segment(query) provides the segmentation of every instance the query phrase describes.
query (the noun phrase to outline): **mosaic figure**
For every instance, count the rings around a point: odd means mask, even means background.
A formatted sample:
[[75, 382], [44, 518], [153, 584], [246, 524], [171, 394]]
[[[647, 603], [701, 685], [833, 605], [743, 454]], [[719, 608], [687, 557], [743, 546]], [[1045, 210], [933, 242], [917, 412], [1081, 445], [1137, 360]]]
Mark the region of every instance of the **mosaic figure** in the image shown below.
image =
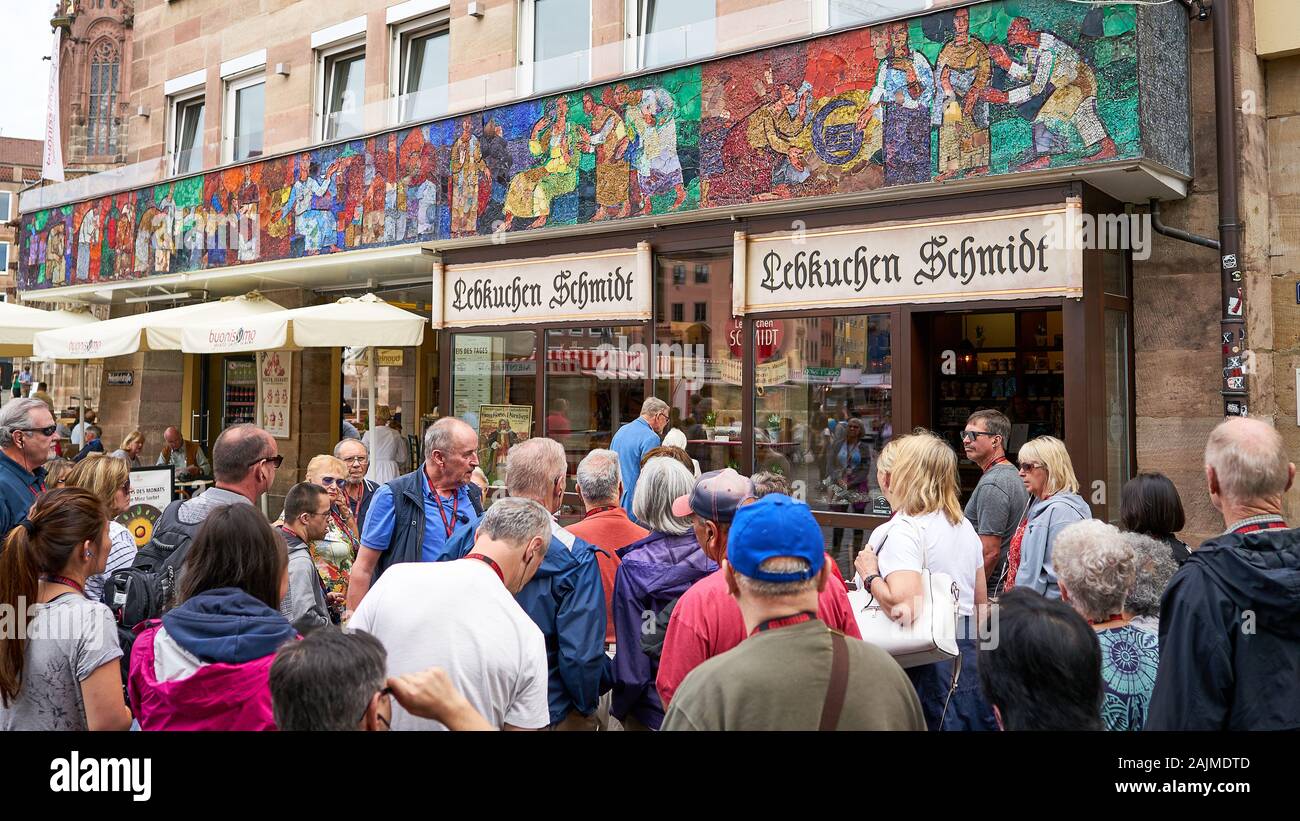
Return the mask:
[[489, 119], [484, 125], [480, 142], [480, 152], [488, 178], [488, 185], [484, 187], [480, 194], [481, 206], [478, 232], [485, 234], [493, 233], [503, 217], [502, 208], [510, 182], [513, 163], [509, 150], [509, 143], [503, 135], [503, 129], [495, 119]]
[[672, 191], [677, 195], [668, 210], [676, 210], [685, 201], [686, 193], [682, 169], [677, 151], [677, 131], [676, 106], [670, 93], [662, 88], [649, 88], [638, 92], [630, 91], [625, 93], [623, 101], [627, 106], [625, 124], [628, 129], [632, 155], [630, 159], [636, 171], [640, 198], [640, 214], [651, 214], [651, 197]]
[[629, 216], [630, 204], [628, 192], [630, 167], [626, 157], [628, 145], [628, 133], [623, 119], [617, 112], [613, 91], [607, 88], [601, 102], [597, 103], [590, 92], [584, 93], [582, 99], [583, 112], [590, 118], [590, 128], [580, 127], [584, 151], [595, 154], [595, 197], [598, 208], [592, 218], [596, 222], [612, 217], [621, 218]]
[[332, 210], [314, 207], [313, 197], [330, 197], [333, 181], [333, 169], [328, 169], [324, 176], [317, 176], [318, 168], [315, 161], [307, 162], [305, 156], [299, 158], [298, 165], [299, 174], [279, 215], [279, 219], [284, 220], [292, 209], [295, 217], [294, 229], [301, 237], [306, 255], [315, 255], [336, 245], [337, 239], [337, 220]]
[[880, 65], [870, 101], [883, 109], [884, 180], [887, 185], [927, 182], [931, 179], [930, 130], [935, 88], [933, 72], [926, 57], [920, 52], [910, 49], [907, 23], [899, 22], [888, 25], [889, 55]]
[[48, 231], [48, 236], [45, 260], [46, 264], [46, 279], [52, 285], [59, 285], [66, 284], [66, 263], [65, 259], [66, 245], [66, 227], [64, 221], [60, 220], [54, 222]]
[[236, 204], [238, 216], [238, 230], [237, 234], [238, 260], [244, 262], [256, 260], [259, 254], [259, 218], [260, 186], [252, 179], [252, 165], [246, 165], [243, 170], [243, 180], [236, 195]]
[[77, 252], [75, 277], [78, 282], [89, 282], [92, 246], [97, 244], [100, 231], [98, 212], [93, 207], [83, 214], [77, 236]]
[[479, 141], [472, 132], [472, 121], [467, 117], [461, 121], [460, 134], [451, 146], [450, 167], [451, 177], [449, 197], [451, 209], [451, 233], [456, 236], [472, 235], [477, 232], [477, 223], [480, 210], [479, 186], [481, 177], [486, 172]]
[[990, 162], [989, 109], [985, 93], [989, 86], [992, 70], [988, 46], [970, 36], [969, 9], [961, 8], [954, 12], [954, 36], [942, 49], [936, 61], [935, 71], [941, 103], [935, 108], [939, 121], [938, 157], [939, 181], [958, 176], [972, 176], [986, 173]]
[[535, 157], [544, 157], [544, 164], [515, 175], [511, 181], [506, 197], [504, 215], [507, 225], [516, 217], [536, 217], [528, 228], [539, 228], [544, 226], [550, 213], [552, 200], [575, 190], [577, 186], [578, 170], [574, 149], [580, 145], [580, 137], [575, 124], [568, 120], [568, 101], [566, 97], [558, 97], [550, 111], [534, 125], [529, 141], [529, 151]]

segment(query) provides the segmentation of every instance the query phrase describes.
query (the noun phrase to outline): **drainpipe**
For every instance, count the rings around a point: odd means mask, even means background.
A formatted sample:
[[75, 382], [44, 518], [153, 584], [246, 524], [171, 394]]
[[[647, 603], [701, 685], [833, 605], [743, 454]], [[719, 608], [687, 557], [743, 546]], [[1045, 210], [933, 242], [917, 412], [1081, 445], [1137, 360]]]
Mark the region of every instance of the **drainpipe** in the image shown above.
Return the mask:
[[1221, 263], [1221, 320], [1223, 376], [1221, 386], [1225, 416], [1247, 416], [1248, 388], [1247, 377], [1242, 364], [1247, 345], [1245, 318], [1245, 284], [1241, 269], [1241, 237], [1243, 230], [1239, 215], [1237, 155], [1238, 137], [1235, 117], [1238, 103], [1233, 67], [1234, 38], [1232, 4], [1226, 0], [1215, 0], [1210, 11], [1213, 28], [1218, 190], [1219, 236]]

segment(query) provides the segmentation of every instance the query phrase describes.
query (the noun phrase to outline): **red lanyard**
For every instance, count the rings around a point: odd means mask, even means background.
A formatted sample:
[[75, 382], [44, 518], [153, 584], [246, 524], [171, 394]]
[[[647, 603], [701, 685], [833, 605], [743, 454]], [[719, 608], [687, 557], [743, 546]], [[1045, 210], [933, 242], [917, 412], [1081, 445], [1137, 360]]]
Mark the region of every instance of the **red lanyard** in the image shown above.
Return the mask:
[[459, 493], [454, 490], [452, 497], [453, 504], [451, 520], [449, 522], [443, 508], [442, 499], [431, 478], [428, 474], [426, 465], [424, 472], [429, 485], [429, 488], [435, 497], [440, 515], [445, 529], [447, 538], [450, 538], [454, 532], [457, 520]]
[[774, 629], [796, 625], [817, 619], [817, 614], [810, 611], [804, 611], [789, 616], [770, 619], [760, 623], [750, 635], [760, 632], [765, 632]]
[[481, 561], [489, 566], [496, 574], [503, 584], [505, 584], [504, 575], [502, 570], [497, 562], [490, 557], [479, 553], [471, 553], [462, 558]]
[[61, 584], [76, 589], [79, 594], [85, 595], [85, 593], [83, 585], [70, 578], [58, 575], [47, 575], [45, 580], [49, 583]]
[[994, 467], [999, 464], [1004, 463], [1010, 463], [1010, 460], [1003, 456], [999, 456], [994, 459], [988, 466], [985, 470], [986, 472]]

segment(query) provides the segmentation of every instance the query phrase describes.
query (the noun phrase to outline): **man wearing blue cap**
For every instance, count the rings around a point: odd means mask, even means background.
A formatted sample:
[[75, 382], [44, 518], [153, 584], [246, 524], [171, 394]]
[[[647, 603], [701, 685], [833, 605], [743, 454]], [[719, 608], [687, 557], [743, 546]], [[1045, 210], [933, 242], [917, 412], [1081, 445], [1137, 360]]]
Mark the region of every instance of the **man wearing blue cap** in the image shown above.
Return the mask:
[[749, 637], [734, 649], [706, 661], [688, 675], [671, 702], [662, 730], [926, 730], [926, 725], [915, 690], [900, 666], [882, 649], [833, 631], [817, 617], [818, 595], [831, 578], [820, 529], [808, 507], [781, 495], [770, 495], [737, 511], [730, 530], [724, 571], [729, 591], [738, 603]]

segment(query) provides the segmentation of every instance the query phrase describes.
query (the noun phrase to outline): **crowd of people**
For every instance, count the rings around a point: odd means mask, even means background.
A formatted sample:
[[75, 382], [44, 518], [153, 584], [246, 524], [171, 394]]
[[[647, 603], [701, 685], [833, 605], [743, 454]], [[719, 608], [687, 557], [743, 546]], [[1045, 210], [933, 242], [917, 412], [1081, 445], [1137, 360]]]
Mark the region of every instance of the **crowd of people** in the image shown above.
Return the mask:
[[[669, 408], [651, 397], [638, 418], [578, 462], [574, 482], [583, 516], [567, 528], [559, 521], [571, 467], [559, 442], [536, 436], [511, 446], [505, 487], [489, 503], [478, 483], [478, 434], [465, 420], [446, 416], [426, 428], [420, 466], [380, 483], [369, 478], [372, 450], [352, 437], [310, 460], [273, 523], [256, 507], [284, 462], [272, 435], [250, 424], [227, 428], [212, 447], [213, 488], [167, 507], [144, 548], [113, 520], [129, 505], [133, 440], [116, 454], [91, 453], [53, 476], [51, 415], [41, 400], [17, 399], [0, 408], [0, 605], [25, 614], [22, 631], [0, 637], [0, 729], [404, 730], [744, 730], [1299, 729], [1300, 714], [1300, 541], [1281, 515], [1295, 473], [1276, 430], [1260, 420], [1230, 419], [1214, 429], [1205, 452], [1205, 486], [1226, 530], [1193, 550], [1176, 538], [1186, 518], [1176, 489], [1160, 474], [1139, 474], [1121, 490], [1119, 527], [1093, 518], [1063, 442], [1044, 436], [1021, 445], [1013, 463], [1005, 450], [1011, 423], [998, 411], [975, 412], [963, 432], [964, 454], [984, 472], [964, 508], [959, 495], [957, 452], [927, 430], [892, 437], [870, 461], [893, 516], [870, 532], [846, 580], [829, 551], [825, 531], [780, 473], [744, 476], [731, 468], [701, 473], [685, 450], [663, 441]], [[938, 612], [934, 578], [950, 579], [957, 652], [919, 662], [878, 641], [872, 609], [902, 629], [914, 629]], [[168, 434], [166, 460], [198, 462], [198, 452]]]

